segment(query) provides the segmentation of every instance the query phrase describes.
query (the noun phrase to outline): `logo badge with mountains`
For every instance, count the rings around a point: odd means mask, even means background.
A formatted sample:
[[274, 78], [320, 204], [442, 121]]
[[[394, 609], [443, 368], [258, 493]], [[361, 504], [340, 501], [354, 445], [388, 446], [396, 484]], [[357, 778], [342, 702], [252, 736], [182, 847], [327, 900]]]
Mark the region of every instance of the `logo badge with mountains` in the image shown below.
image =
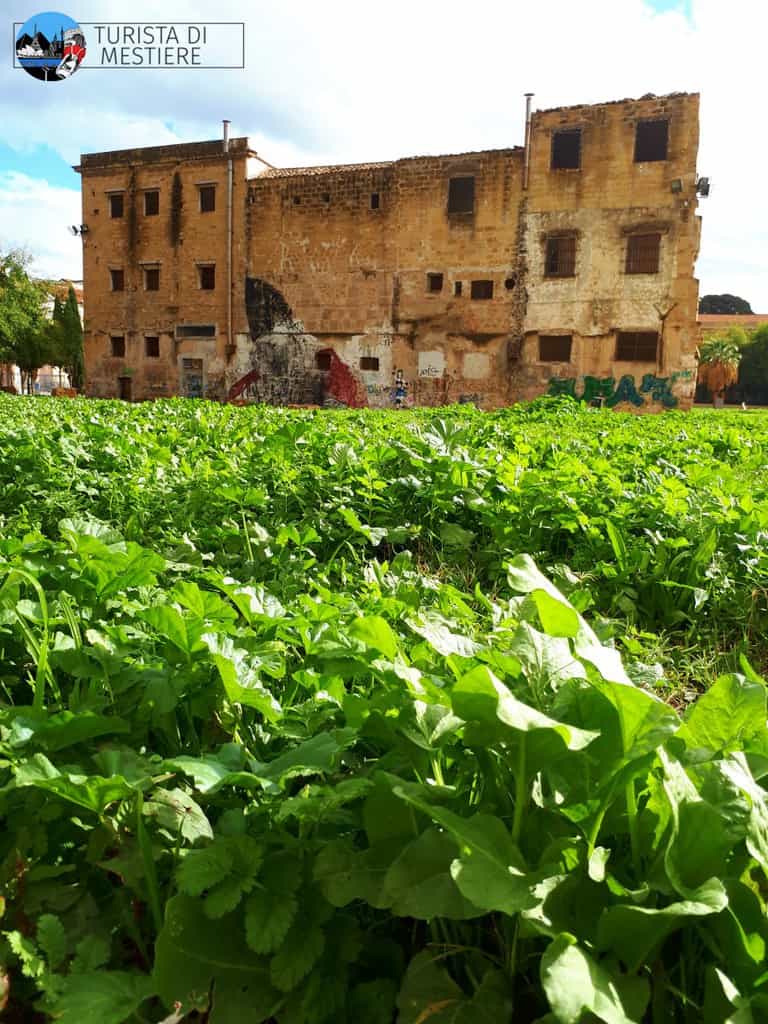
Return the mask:
[[48, 82], [62, 81], [72, 76], [80, 66], [86, 53], [86, 43], [84, 33], [78, 24], [69, 16], [56, 12], [45, 12], [29, 18], [21, 27], [16, 38], [16, 57], [22, 68], [33, 77]]

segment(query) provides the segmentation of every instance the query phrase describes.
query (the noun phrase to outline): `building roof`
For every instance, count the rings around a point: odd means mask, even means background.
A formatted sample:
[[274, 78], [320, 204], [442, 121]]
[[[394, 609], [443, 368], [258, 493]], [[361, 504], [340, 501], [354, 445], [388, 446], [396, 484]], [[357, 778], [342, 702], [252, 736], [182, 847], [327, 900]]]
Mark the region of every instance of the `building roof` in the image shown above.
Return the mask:
[[341, 173], [355, 173], [369, 171], [382, 170], [411, 161], [428, 160], [456, 159], [477, 157], [489, 154], [506, 154], [512, 156], [523, 152], [523, 147], [516, 146], [507, 148], [493, 149], [450, 154], [411, 156], [389, 161], [312, 166], [306, 167], [271, 168], [257, 174], [250, 179], [279, 178], [313, 176]]
[[723, 329], [733, 326], [739, 326], [745, 328], [756, 328], [768, 322], [768, 314], [756, 314], [698, 314], [698, 320], [703, 329]]

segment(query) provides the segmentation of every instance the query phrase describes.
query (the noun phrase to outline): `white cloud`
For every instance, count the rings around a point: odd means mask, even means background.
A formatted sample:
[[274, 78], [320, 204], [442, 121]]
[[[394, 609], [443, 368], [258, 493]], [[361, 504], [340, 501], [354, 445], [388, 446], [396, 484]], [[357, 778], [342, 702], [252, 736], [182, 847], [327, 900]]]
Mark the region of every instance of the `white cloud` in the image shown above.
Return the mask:
[[82, 244], [80, 238], [70, 234], [66, 225], [79, 225], [81, 218], [80, 192], [50, 185], [47, 181], [30, 177], [23, 173], [12, 171], [0, 173], [0, 249], [22, 247], [33, 255], [33, 273], [38, 276], [56, 278], [63, 277], [78, 279], [82, 278]]
[[[756, 108], [764, 96], [764, 41], [768, 36], [768, 6], [759, 0], [729, 0], [725, 15], [721, 0], [692, 0], [690, 20], [676, 10], [657, 14], [645, 0], [551, 0], [523, 5], [502, 0], [445, 0], [441, 5], [393, 0], [384, 7], [338, 0], [285, 0], [281, 5], [220, 0], [215, 18], [246, 21], [246, 69], [242, 71], [81, 71], [68, 82], [47, 86], [9, 68], [0, 68], [0, 139], [23, 153], [31, 143], [44, 141], [74, 164], [79, 152], [217, 137], [222, 117], [231, 117], [233, 133], [253, 136], [264, 158], [282, 165], [365, 160], [519, 144], [522, 140], [523, 91], [534, 90], [537, 108], [675, 91], [702, 91], [700, 171], [713, 179], [713, 194], [699, 206], [704, 220], [699, 274], [703, 291], [733, 291], [751, 300], [755, 309], [768, 311], [768, 276], [761, 273], [768, 244], [768, 213], [760, 185], [768, 148]], [[126, 19], [122, 0], [80, 0], [77, 15], [83, 21]], [[162, 20], [206, 20], [214, 16], [208, 3], [167, 3], [163, 6]], [[157, 20], [157, 8], [147, 0], [135, 0], [130, 17], [136, 20]]]

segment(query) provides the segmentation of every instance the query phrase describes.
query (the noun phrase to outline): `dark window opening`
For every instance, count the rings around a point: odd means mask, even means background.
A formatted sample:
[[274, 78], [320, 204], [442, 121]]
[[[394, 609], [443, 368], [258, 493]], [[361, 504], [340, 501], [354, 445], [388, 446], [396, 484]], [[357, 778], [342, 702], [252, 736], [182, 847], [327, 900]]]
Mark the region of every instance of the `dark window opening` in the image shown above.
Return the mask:
[[665, 120], [655, 120], [651, 121], [639, 121], [636, 127], [635, 150], [634, 161], [639, 162], [663, 161], [667, 159], [668, 145], [668, 132], [669, 122]]
[[159, 215], [159, 191], [154, 190], [152, 191], [145, 191], [144, 196], [144, 212], [146, 216]]
[[204, 290], [215, 290], [215, 265], [204, 265], [198, 267], [199, 275], [200, 288]]
[[204, 324], [200, 325], [176, 325], [175, 332], [177, 338], [189, 338], [216, 337], [216, 326], [213, 324]]
[[297, 196], [293, 196], [293, 204], [296, 205], [300, 205], [301, 203], [301, 197], [296, 195]]
[[124, 197], [122, 193], [109, 195], [109, 202], [110, 218], [122, 218], [124, 214]]
[[360, 358], [360, 370], [379, 371], [379, 357], [364, 356]]
[[117, 358], [125, 358], [125, 336], [111, 336], [111, 356]]
[[579, 169], [581, 165], [581, 129], [569, 129], [554, 132], [552, 138], [551, 169]]
[[547, 239], [545, 270], [545, 277], [566, 277], [575, 276], [576, 252], [576, 238], [572, 236], [555, 236]]
[[111, 290], [116, 291], [123, 291], [125, 286], [124, 273], [124, 269], [111, 269], [110, 274]]
[[660, 234], [633, 235], [628, 237], [627, 244], [625, 272], [629, 274], [654, 274], [659, 272], [660, 242], [661, 238]]
[[493, 299], [493, 280], [476, 280], [471, 282], [470, 289], [471, 299]]
[[380, 197], [379, 193], [375, 192], [371, 193], [370, 200], [370, 208], [375, 210], [380, 208]]
[[145, 355], [149, 358], [159, 358], [160, 355], [159, 336], [145, 336]]
[[544, 362], [570, 362], [571, 358], [572, 339], [572, 335], [539, 335], [539, 361]]
[[444, 277], [442, 273], [427, 273], [427, 291], [433, 293], [442, 292], [443, 284]]
[[216, 185], [206, 185], [204, 186], [199, 186], [200, 213], [214, 212], [216, 207]]
[[505, 279], [504, 286], [506, 290], [510, 291], [514, 289], [517, 283], [517, 279], [515, 275], [513, 275]]
[[330, 193], [323, 193], [322, 198], [324, 203], [329, 203], [330, 201]]
[[449, 182], [448, 201], [448, 213], [472, 213], [474, 209], [475, 189], [475, 177], [452, 177]]
[[153, 268], [145, 268], [144, 274], [145, 291], [155, 291], [159, 290], [160, 282], [160, 269], [155, 267]]
[[458, 297], [462, 295], [462, 282], [457, 280], [454, 284], [454, 295]]
[[315, 365], [318, 370], [325, 371], [331, 371], [331, 352], [317, 352], [315, 356]]
[[654, 332], [620, 332], [617, 337], [615, 360], [619, 361], [649, 362], [654, 364], [657, 360], [658, 340], [658, 334]]

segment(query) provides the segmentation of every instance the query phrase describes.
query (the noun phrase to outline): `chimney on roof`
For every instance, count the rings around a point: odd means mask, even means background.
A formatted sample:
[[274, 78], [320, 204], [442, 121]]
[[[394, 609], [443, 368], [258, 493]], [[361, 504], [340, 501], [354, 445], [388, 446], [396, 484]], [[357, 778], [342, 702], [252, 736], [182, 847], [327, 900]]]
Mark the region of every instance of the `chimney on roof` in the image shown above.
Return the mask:
[[230, 120], [224, 119], [223, 122], [223, 150], [226, 154], [229, 150], [229, 136]]

